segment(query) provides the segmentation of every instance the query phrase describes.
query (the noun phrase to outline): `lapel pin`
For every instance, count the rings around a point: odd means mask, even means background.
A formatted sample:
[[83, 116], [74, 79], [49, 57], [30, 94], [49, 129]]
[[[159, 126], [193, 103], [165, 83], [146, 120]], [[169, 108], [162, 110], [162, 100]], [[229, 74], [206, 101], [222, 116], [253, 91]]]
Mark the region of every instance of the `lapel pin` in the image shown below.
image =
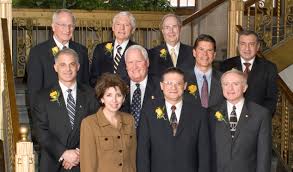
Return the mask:
[[153, 96], [151, 96], [151, 99], [154, 100], [156, 98]]
[[245, 115], [246, 119], [248, 116], [249, 115]]
[[79, 108], [82, 108], [82, 105], [80, 105]]

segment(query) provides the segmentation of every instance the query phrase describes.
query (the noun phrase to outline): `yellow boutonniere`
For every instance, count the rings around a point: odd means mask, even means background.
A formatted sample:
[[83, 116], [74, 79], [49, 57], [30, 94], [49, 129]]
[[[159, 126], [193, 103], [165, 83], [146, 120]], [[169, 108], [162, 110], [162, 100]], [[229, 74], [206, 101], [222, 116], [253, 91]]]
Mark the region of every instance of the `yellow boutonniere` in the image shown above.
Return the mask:
[[188, 89], [189, 93], [193, 95], [194, 96], [197, 90], [197, 86], [194, 84], [192, 84], [188, 86]]
[[166, 48], [165, 50], [164, 48], [160, 50], [160, 57], [164, 58], [165, 60], [167, 56], [167, 53]]
[[108, 53], [112, 55], [113, 46], [112, 43], [107, 43], [105, 46], [106, 53]]
[[162, 119], [162, 117], [165, 121], [166, 119], [164, 116], [164, 108], [158, 107], [155, 109], [156, 116], [157, 114], [157, 119]]
[[216, 119], [219, 121], [224, 121], [226, 123], [225, 119], [224, 118], [224, 117], [220, 111], [217, 111], [215, 114]]
[[59, 104], [59, 99], [60, 93], [58, 91], [54, 90], [55, 91], [51, 91], [49, 97], [50, 95], [50, 101], [53, 102], [57, 101]]
[[59, 52], [59, 48], [56, 46], [51, 49], [52, 51], [53, 56], [54, 56]]

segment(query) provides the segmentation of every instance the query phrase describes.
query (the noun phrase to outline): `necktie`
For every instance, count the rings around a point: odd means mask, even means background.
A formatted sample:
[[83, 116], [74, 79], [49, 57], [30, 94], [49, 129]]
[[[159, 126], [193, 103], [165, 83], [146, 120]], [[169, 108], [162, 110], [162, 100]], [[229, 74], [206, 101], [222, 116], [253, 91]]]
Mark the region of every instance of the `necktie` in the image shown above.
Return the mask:
[[203, 107], [207, 108], [208, 106], [208, 84], [205, 74], [203, 77], [203, 83], [201, 91], [201, 103]]
[[234, 135], [236, 130], [237, 122], [236, 108], [237, 107], [233, 106], [232, 112], [231, 112], [229, 121], [230, 123], [230, 129], [232, 138], [234, 138]]
[[141, 105], [141, 94], [140, 85], [138, 82], [136, 85], [136, 88], [133, 94], [131, 106], [131, 114], [133, 114], [135, 121], [135, 125], [137, 128], [138, 124], [140, 115]]
[[247, 74], [251, 71], [250, 70], [249, 68], [251, 64], [249, 63], [242, 63], [245, 65], [245, 68], [244, 72], [247, 77], [249, 75]]
[[176, 67], [177, 62], [177, 58], [175, 53], [175, 49], [173, 48], [171, 48], [171, 55], [170, 53], [171, 57], [174, 67]]
[[118, 44], [116, 48], [117, 50], [114, 60], [114, 73], [117, 73], [118, 68], [121, 58], [121, 51], [122, 47], [119, 45]]
[[73, 130], [74, 123], [75, 113], [75, 102], [73, 97], [71, 93], [72, 91], [73, 90], [69, 89], [66, 91], [68, 92], [67, 103], [67, 108], [68, 114], [70, 121], [70, 123]]
[[171, 108], [172, 111], [170, 120], [170, 124], [173, 130], [173, 136], [177, 135], [176, 134], [177, 128], [177, 119], [175, 111], [176, 110], [176, 106], [173, 105]]
[[67, 48], [68, 47], [64, 45], [62, 48], [62, 50]]

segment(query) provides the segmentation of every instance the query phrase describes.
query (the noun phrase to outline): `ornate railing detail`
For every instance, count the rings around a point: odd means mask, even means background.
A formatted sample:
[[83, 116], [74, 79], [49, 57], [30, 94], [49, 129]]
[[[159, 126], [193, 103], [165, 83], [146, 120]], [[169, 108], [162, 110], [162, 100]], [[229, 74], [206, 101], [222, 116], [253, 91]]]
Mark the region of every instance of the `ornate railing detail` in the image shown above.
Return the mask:
[[[13, 12], [13, 53], [14, 59], [16, 59], [14, 66], [15, 73], [17, 77], [23, 77], [25, 73], [25, 67], [28, 57], [30, 49], [35, 45], [48, 39], [51, 35], [51, 18], [54, 10], [18, 9], [14, 9]], [[112, 23], [112, 18], [118, 11], [92, 11], [90, 12], [82, 10], [74, 10], [73, 13], [77, 19], [73, 39], [87, 47], [90, 60], [91, 60], [94, 49], [97, 44], [107, 41], [112, 40], [113, 36], [111, 27]], [[151, 48], [161, 43], [162, 40], [159, 27], [162, 16], [166, 13], [158, 12], [135, 12], [133, 13], [137, 20], [137, 29], [131, 39], [147, 48]]]

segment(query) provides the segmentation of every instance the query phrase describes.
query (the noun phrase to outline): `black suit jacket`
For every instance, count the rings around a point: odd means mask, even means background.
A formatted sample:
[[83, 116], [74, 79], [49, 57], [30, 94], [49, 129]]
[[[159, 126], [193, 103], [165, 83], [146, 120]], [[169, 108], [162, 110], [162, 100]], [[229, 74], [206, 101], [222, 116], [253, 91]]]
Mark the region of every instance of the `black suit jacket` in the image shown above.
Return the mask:
[[[150, 62], [149, 73], [158, 76], [160, 78], [163, 71], [170, 67], [173, 67], [173, 63], [169, 52], [166, 43], [160, 45], [149, 50], [149, 56]], [[191, 69], [193, 69], [195, 62], [192, 52], [192, 48], [191, 46], [180, 43], [179, 53], [177, 57], [177, 63], [176, 67], [180, 68], [181, 69], [185, 72], [186, 72]], [[160, 56], [161, 52], [159, 52], [163, 49], [165, 49], [167, 53], [165, 58]]]
[[[154, 76], [148, 75], [147, 83], [145, 93], [143, 98], [142, 107], [141, 109], [143, 109], [146, 103], [150, 100], [160, 98], [163, 96], [160, 87], [160, 82], [159, 78], [158, 78]], [[131, 99], [130, 94], [128, 94], [125, 99], [125, 101], [122, 107], [122, 111], [126, 112], [131, 113]], [[130, 80], [129, 83], [129, 88], [130, 86]]]
[[[53, 38], [49, 39], [49, 40], [37, 45], [30, 50], [29, 58], [27, 68], [28, 79], [27, 82], [30, 105], [32, 107], [34, 103], [34, 99], [38, 91], [43, 88], [47, 88], [53, 85], [58, 83], [58, 76], [53, 67], [55, 63], [54, 57], [52, 53], [52, 48], [56, 46], [56, 44]], [[68, 47], [76, 51], [79, 57], [80, 68], [78, 72], [77, 78], [78, 82], [85, 84], [89, 84], [89, 61], [86, 47], [76, 42], [70, 41]]]
[[[207, 114], [205, 110], [199, 106], [191, 102], [183, 101], [183, 105], [176, 134], [176, 136], [173, 136], [172, 129], [166, 112], [165, 101], [164, 99], [156, 99], [148, 102], [142, 112], [140, 123], [138, 128], [137, 169], [138, 172], [209, 172], [210, 170], [209, 158], [210, 148], [210, 143], [208, 129]], [[155, 110], [158, 106], [163, 110], [165, 119], [158, 119]]]
[[[271, 142], [271, 118], [268, 110], [252, 102], [245, 101], [244, 105], [241, 112], [240, 118], [237, 125], [234, 139], [232, 141], [227, 111], [227, 103], [225, 102], [213, 108], [209, 116], [210, 131], [211, 135], [212, 155], [212, 171], [215, 172], [270, 172], [271, 164], [271, 155], [272, 151]], [[218, 111], [224, 116], [225, 121], [218, 121], [214, 114]]]
[[[98, 104], [96, 99], [94, 95], [93, 89], [88, 86], [77, 84], [76, 107], [75, 111], [76, 111], [74, 122], [74, 127], [72, 130], [67, 111], [66, 106], [60, 86], [58, 84], [46, 89], [42, 89], [37, 95], [36, 102], [32, 110], [33, 114], [34, 126], [37, 132], [37, 138], [39, 142], [41, 148], [40, 171], [45, 172], [54, 172], [65, 171], [62, 167], [62, 163], [57, 162], [62, 155], [65, 150], [79, 148], [80, 138], [80, 126], [82, 119], [91, 114], [95, 113], [98, 108]], [[54, 91], [60, 92], [60, 95], [56, 101], [51, 101], [50, 93]], [[72, 171], [79, 171], [79, 166], [72, 168], [71, 172]]]
[[[221, 86], [221, 81], [220, 81], [222, 73], [213, 68], [212, 70], [212, 74], [210, 90], [208, 103], [208, 107], [211, 107], [216, 105], [224, 101], [224, 99]], [[199, 90], [196, 77], [194, 70], [195, 69], [191, 70], [186, 74], [187, 86], [186, 91], [189, 92], [188, 87], [191, 85], [195, 85], [197, 89], [196, 90], [195, 94], [189, 94], [188, 98], [192, 100], [199, 101], [200, 105], [201, 103], [200, 97]]]
[[[248, 76], [248, 89], [246, 90], [245, 97], [247, 100], [252, 101], [268, 109], [272, 115], [274, 114], [276, 107], [278, 90], [277, 87], [277, 78], [278, 74], [277, 70], [276, 65], [269, 61], [263, 58], [256, 57], [251, 70]], [[241, 60], [239, 56], [231, 58], [230, 58], [224, 61], [221, 65], [221, 71], [225, 72], [234, 68], [239, 69], [237, 70], [243, 71], [242, 69]]]
[[[93, 54], [93, 58], [91, 66], [90, 79], [90, 83], [92, 87], [94, 87], [96, 83], [98, 77], [107, 72], [112, 73], [114, 73], [114, 59], [113, 55], [114, 51], [114, 41], [111, 42], [107, 42], [99, 44], [96, 47]], [[130, 45], [135, 45], [136, 43], [130, 40], [129, 41], [123, 54], [120, 62], [118, 66], [117, 73], [122, 79], [127, 80], [128, 76], [126, 69], [125, 61], [124, 56], [125, 52]], [[112, 48], [113, 46], [112, 52], [108, 52], [106, 48], [105, 47], [107, 43], [112, 43]]]

